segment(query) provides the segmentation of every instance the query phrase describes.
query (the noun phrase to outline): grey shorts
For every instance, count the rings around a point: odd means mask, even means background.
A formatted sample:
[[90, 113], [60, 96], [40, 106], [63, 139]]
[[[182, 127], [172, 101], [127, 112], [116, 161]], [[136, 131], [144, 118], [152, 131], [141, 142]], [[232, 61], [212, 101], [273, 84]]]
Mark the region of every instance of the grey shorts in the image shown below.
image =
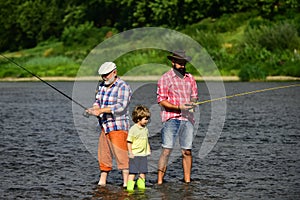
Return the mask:
[[138, 174], [142, 173], [144, 174], [148, 172], [148, 163], [147, 156], [136, 156], [132, 159], [133, 158], [129, 158], [129, 174]]

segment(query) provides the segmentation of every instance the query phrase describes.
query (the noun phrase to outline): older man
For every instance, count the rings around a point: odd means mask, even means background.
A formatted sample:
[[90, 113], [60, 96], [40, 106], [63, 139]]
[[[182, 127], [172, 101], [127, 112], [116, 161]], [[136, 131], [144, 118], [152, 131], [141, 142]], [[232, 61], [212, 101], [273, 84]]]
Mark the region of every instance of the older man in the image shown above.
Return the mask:
[[129, 126], [129, 118], [128, 107], [130, 99], [132, 95], [132, 90], [128, 84], [117, 76], [117, 68], [115, 63], [111, 62], [106, 62], [101, 65], [98, 71], [104, 81], [99, 86], [96, 96], [96, 100], [92, 108], [85, 111], [88, 113], [97, 116], [99, 120], [99, 125], [103, 128], [99, 138], [98, 151], [98, 157], [99, 167], [101, 171], [100, 179], [98, 185], [105, 186], [108, 174], [112, 169], [112, 158], [115, 156], [117, 164], [119, 170], [122, 170], [123, 180], [123, 187], [127, 187], [128, 175], [128, 163], [129, 161], [127, 147], [127, 138]]

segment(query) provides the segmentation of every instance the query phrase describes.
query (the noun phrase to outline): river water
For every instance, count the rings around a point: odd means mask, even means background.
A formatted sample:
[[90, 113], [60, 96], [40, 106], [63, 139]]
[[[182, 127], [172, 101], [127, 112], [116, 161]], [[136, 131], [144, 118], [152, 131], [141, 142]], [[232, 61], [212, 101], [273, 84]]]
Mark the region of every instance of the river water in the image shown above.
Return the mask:
[[[78, 115], [74, 105], [69, 100], [41, 82], [0, 82], [1, 106], [0, 128], [1, 134], [0, 147], [1, 151], [0, 158], [1, 176], [0, 199], [7, 199], [300, 199], [300, 87], [292, 87], [235, 97], [222, 102], [221, 115], [220, 122], [221, 132], [214, 137], [214, 141], [210, 143], [211, 150], [201, 157], [199, 151], [210, 129], [210, 122], [214, 117], [214, 109], [211, 103], [202, 104], [195, 113], [198, 117], [194, 147], [192, 177], [193, 181], [188, 185], [180, 181], [183, 179], [180, 155], [174, 152], [174, 159], [169, 164], [164, 184], [160, 186], [155, 184], [156, 179], [155, 164], [150, 160], [152, 168], [147, 176], [147, 188], [144, 192], [137, 190], [133, 193], [129, 193], [121, 188], [122, 181], [120, 172], [114, 169], [109, 175], [107, 187], [97, 187], [99, 172], [97, 161], [95, 157], [96, 141], [90, 138], [98, 138], [96, 119], [92, 117], [88, 118]], [[151, 157], [156, 157], [160, 151], [160, 143], [159, 130], [161, 126], [158, 108], [155, 104], [155, 83], [149, 83], [129, 82], [135, 90], [132, 103], [148, 104], [153, 112], [149, 126], [150, 134], [150, 143], [154, 153]], [[227, 95], [256, 90], [293, 84], [297, 82], [277, 82], [255, 83], [228, 82], [223, 84]], [[74, 82], [52, 82], [50, 83], [71, 97], [77, 97], [73, 92]], [[200, 100], [210, 99], [212, 91], [208, 90], [205, 82], [198, 83]], [[91, 88], [95, 87], [94, 83], [82, 82], [79, 86]], [[78, 99], [86, 106], [90, 106], [93, 100], [88, 98], [84, 100]], [[85, 137], [84, 131], [92, 133], [93, 137]]]

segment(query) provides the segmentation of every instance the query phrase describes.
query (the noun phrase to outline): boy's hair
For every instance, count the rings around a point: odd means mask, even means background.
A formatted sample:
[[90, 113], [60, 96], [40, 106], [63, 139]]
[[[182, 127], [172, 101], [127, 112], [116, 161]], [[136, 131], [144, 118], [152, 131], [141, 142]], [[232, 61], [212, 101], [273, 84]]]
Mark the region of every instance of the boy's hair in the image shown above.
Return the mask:
[[141, 105], [139, 105], [135, 107], [132, 113], [132, 119], [134, 123], [136, 123], [145, 117], [148, 117], [149, 118], [151, 114], [150, 113], [149, 109], [145, 106]]

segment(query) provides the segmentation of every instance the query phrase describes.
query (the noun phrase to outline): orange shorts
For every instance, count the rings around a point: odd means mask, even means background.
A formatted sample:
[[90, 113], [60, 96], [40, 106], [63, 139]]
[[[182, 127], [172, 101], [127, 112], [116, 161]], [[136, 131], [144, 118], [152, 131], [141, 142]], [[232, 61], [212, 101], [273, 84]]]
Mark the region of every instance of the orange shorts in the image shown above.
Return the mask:
[[128, 153], [127, 146], [127, 139], [128, 131], [119, 130], [117, 131], [112, 131], [107, 134], [105, 134], [102, 130], [102, 132], [99, 137], [98, 150], [98, 157], [99, 167], [101, 171], [107, 171], [107, 172], [112, 170], [112, 161], [113, 157], [115, 157], [117, 165], [117, 166], [119, 170], [128, 169], [129, 163]]

